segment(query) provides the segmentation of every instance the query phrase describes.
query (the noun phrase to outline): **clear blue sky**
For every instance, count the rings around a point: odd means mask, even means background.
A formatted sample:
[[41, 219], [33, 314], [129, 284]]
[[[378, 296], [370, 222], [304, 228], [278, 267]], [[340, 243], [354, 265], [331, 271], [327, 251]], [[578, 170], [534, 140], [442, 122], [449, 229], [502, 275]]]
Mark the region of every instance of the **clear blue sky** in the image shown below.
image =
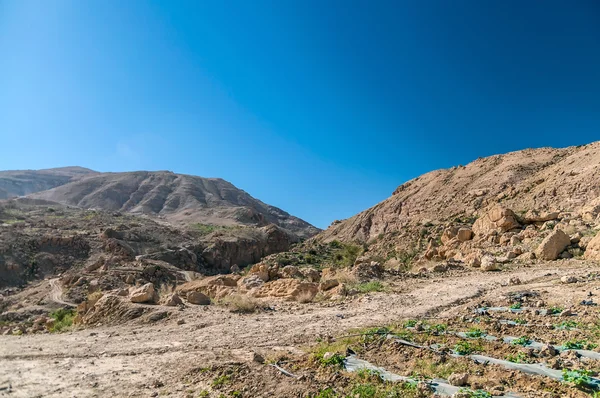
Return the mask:
[[432, 169], [466, 163], [478, 157], [530, 147], [578, 145], [600, 139], [600, 3], [591, 1], [349, 1], [303, 0], [241, 1], [0, 0], [0, 170], [80, 165], [101, 171], [160, 170], [224, 178], [261, 200], [280, 207], [320, 227], [363, 210], [388, 197], [400, 183]]

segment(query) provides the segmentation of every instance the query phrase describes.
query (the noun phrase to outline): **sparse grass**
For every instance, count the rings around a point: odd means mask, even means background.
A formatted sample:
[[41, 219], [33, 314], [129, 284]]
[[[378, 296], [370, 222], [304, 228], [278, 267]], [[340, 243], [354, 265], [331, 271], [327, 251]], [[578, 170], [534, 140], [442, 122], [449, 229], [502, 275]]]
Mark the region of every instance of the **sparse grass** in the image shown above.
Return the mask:
[[362, 254], [363, 250], [361, 246], [354, 245], [350, 244], [341, 243], [337, 241], [334, 241], [330, 243], [331, 246], [339, 249], [333, 256], [333, 265], [337, 267], [350, 267], [354, 265], [354, 263], [360, 254]]
[[260, 305], [256, 301], [249, 297], [245, 295], [238, 294], [234, 294], [226, 297], [218, 302], [230, 308], [231, 312], [238, 313], [251, 313], [255, 312], [259, 309]]
[[522, 318], [517, 318], [513, 321], [518, 325], [525, 325], [527, 324], [527, 320], [526, 320]]
[[67, 329], [72, 326], [74, 317], [76, 316], [76, 311], [72, 309], [60, 309], [50, 314], [50, 317], [54, 319], [54, 325], [50, 328], [50, 332], [55, 333], [63, 331]]
[[337, 398], [340, 396], [331, 388], [328, 388], [324, 389], [319, 391], [319, 392], [312, 396], [312, 398]]
[[360, 293], [381, 292], [385, 290], [384, 286], [381, 282], [377, 281], [368, 281], [370, 282], [359, 283], [352, 286], [350, 287], [356, 290]]
[[428, 359], [417, 359], [413, 367], [413, 372], [428, 378], [435, 378], [437, 377], [447, 379], [452, 373], [463, 373], [469, 371], [469, 364], [454, 358], [449, 358], [443, 362], [435, 361]]
[[524, 353], [523, 352], [519, 352], [516, 354], [509, 354], [506, 356], [506, 360], [511, 362], [518, 363], [530, 363], [529, 357]]
[[231, 376], [227, 375], [222, 375], [217, 377], [212, 381], [211, 385], [213, 388], [217, 388], [222, 386], [231, 382]]
[[408, 321], [404, 322], [403, 327], [408, 328], [410, 328], [415, 327], [418, 322], [417, 320], [406, 320]]

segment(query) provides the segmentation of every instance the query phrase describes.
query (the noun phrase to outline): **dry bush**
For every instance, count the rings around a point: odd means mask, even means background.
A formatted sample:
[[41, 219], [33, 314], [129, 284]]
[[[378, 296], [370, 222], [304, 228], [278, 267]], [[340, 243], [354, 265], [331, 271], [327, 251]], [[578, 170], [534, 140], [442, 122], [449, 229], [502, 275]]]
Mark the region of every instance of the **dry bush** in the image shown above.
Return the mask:
[[238, 313], [253, 313], [259, 308], [259, 304], [253, 299], [245, 295], [237, 294], [233, 294], [222, 299], [221, 303], [227, 306], [231, 309], [231, 312]]
[[315, 297], [315, 295], [311, 292], [309, 291], [305, 291], [303, 292], [297, 296], [296, 301], [300, 303], [309, 303], [313, 301]]

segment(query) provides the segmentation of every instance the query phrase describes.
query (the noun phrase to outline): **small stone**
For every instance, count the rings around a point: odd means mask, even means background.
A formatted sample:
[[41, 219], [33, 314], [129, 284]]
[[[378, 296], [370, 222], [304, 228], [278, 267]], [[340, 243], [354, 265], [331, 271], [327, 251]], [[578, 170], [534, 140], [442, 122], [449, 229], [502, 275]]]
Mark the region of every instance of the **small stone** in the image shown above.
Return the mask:
[[573, 276], [564, 276], [561, 278], [561, 282], [566, 284], [571, 283], [575, 283], [577, 282], [577, 278]]

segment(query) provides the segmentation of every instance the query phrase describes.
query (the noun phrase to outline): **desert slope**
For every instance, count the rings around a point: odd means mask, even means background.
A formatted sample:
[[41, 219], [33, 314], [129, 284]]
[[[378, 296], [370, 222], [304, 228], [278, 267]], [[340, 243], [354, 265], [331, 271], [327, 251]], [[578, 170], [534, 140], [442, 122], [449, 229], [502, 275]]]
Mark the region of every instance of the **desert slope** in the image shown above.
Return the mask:
[[262, 226], [273, 223], [301, 237], [308, 237], [317, 233], [318, 229], [278, 208], [266, 204], [254, 198], [225, 180], [178, 174], [166, 171], [151, 172], [147, 171], [138, 172], [104, 173], [94, 175], [42, 192], [31, 195], [32, 198], [43, 199], [84, 208], [93, 208], [137, 214], [143, 214], [163, 217], [172, 222], [179, 224], [201, 223], [223, 225], [251, 225]]
[[415, 241], [414, 227], [423, 224], [472, 219], [482, 215], [497, 204], [509, 208], [524, 217], [529, 211], [559, 211], [565, 213], [587, 213], [592, 217], [597, 216], [600, 191], [600, 141], [583, 146], [556, 149], [550, 148], [530, 149], [478, 159], [469, 164], [430, 172], [399, 186], [391, 197], [349, 219], [332, 224], [329, 228], [318, 235], [317, 239], [327, 241], [334, 240], [366, 242], [378, 238]]
[[0, 199], [7, 199], [22, 196], [41, 191], [51, 189], [78, 179], [82, 177], [96, 173], [95, 171], [80, 167], [65, 167], [40, 170], [28, 170], [0, 171]]

